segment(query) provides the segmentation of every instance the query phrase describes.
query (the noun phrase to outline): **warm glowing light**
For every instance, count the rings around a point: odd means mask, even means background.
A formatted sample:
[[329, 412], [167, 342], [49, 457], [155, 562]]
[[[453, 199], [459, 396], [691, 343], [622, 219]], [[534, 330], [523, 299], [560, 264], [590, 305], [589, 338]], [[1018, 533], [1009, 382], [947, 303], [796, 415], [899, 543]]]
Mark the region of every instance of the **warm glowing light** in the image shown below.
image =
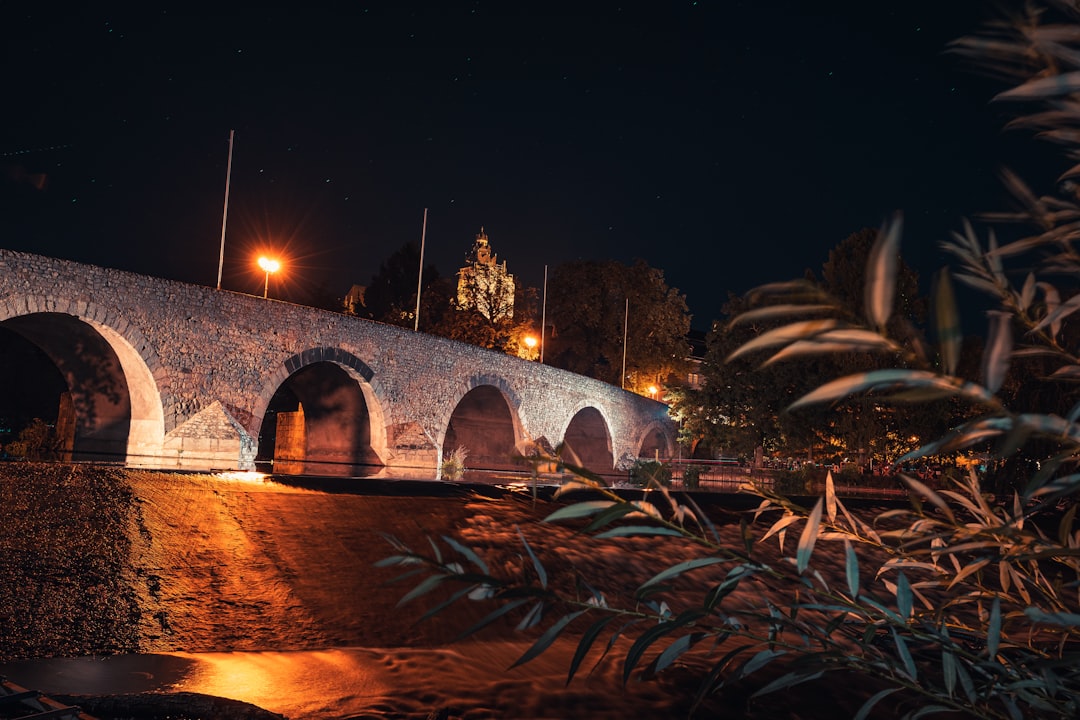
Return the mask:
[[268, 289], [269, 277], [271, 273], [275, 273], [279, 271], [281, 267], [280, 261], [266, 256], [260, 256], [257, 261], [258, 266], [265, 272], [264, 285], [264, 298], [268, 297]]
[[648, 392], [651, 398], [655, 398], [659, 389], [654, 385], [650, 385], [648, 388]]
[[538, 340], [533, 336], [529, 335], [524, 337], [524, 342], [526, 346], [530, 349], [534, 348], [538, 345]]
[[272, 273], [277, 272], [280, 268], [280, 261], [264, 256], [260, 256], [257, 261], [260, 268], [267, 273]]
[[253, 471], [230, 471], [216, 473], [216, 477], [223, 480], [236, 482], [257, 483], [263, 483], [267, 481], [270, 476], [265, 473]]

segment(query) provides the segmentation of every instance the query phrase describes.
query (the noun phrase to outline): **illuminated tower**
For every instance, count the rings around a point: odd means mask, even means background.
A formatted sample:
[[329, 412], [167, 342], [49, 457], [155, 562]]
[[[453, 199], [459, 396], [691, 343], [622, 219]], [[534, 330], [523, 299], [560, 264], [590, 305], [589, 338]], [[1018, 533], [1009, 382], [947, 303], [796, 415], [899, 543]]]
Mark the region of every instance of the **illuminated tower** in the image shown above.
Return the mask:
[[513, 319], [515, 283], [513, 275], [507, 272], [505, 260], [500, 266], [496, 256], [491, 253], [488, 237], [482, 227], [480, 232], [476, 237], [474, 245], [466, 258], [466, 265], [459, 270], [457, 297], [459, 307], [466, 309], [475, 309], [492, 322]]

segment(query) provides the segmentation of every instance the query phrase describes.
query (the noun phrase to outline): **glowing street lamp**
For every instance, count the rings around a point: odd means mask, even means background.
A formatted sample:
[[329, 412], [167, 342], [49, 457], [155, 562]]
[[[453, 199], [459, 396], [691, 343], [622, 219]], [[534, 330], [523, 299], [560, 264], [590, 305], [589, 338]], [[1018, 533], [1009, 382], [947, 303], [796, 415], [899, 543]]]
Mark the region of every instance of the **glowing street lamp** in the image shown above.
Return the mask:
[[259, 267], [265, 272], [264, 289], [264, 299], [267, 298], [268, 292], [268, 287], [269, 275], [276, 272], [280, 269], [281, 264], [278, 260], [266, 257], [267, 256], [260, 256], [257, 261]]
[[527, 335], [522, 338], [523, 345], [527, 348], [523, 356], [526, 359], [530, 360], [535, 359], [535, 350], [538, 344], [537, 338], [531, 335]]
[[655, 400], [657, 395], [658, 389], [655, 385], [650, 385], [647, 390], [651, 398]]

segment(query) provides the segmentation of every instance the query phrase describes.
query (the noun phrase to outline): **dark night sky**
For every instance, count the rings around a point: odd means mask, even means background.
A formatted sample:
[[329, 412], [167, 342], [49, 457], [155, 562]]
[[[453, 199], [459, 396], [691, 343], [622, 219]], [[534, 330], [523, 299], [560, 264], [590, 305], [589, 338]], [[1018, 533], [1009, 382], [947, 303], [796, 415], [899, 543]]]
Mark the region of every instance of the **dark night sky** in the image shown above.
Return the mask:
[[5, 10], [3, 123], [0, 127], [0, 246], [208, 285], [216, 283], [230, 129], [235, 136], [223, 288], [256, 293], [263, 283], [251, 260], [258, 246], [284, 249], [290, 265], [278, 295], [321, 285], [340, 296], [354, 283], [365, 284], [390, 252], [420, 238], [424, 207], [428, 209], [426, 257], [443, 275], [454, 274], [483, 224], [500, 259], [525, 283], [541, 287], [544, 267], [577, 258], [646, 260], [686, 295], [698, 329], [718, 316], [726, 294], [821, 267], [831, 246], [862, 227], [876, 227], [896, 209], [905, 212], [904, 255], [926, 278], [944, 261], [935, 246], [966, 214], [1003, 208], [996, 169], [1009, 160], [1000, 113], [987, 105], [994, 87], [942, 52], [946, 43], [994, 16], [988, 2], [911, 0], [901, 3], [712, 1], [635, 3], [446, 2], [351, 3], [347, 11], [321, 10], [308, 3], [277, 10], [197, 12], [185, 5], [146, 3], [117, 13], [84, 7], [64, 13], [41, 6]]

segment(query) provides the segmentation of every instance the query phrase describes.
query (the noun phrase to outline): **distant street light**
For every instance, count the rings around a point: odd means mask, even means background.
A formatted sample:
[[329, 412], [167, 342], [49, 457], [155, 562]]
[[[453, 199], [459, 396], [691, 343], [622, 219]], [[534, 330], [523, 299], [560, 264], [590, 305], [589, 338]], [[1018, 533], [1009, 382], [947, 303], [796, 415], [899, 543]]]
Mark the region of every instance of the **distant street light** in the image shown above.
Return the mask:
[[657, 395], [658, 389], [655, 385], [650, 385], [648, 388], [648, 392], [651, 398], [655, 400]]
[[266, 257], [267, 256], [260, 256], [257, 261], [259, 267], [265, 272], [264, 289], [264, 300], [268, 295], [268, 289], [269, 275], [276, 272], [280, 269], [281, 264], [278, 260]]

